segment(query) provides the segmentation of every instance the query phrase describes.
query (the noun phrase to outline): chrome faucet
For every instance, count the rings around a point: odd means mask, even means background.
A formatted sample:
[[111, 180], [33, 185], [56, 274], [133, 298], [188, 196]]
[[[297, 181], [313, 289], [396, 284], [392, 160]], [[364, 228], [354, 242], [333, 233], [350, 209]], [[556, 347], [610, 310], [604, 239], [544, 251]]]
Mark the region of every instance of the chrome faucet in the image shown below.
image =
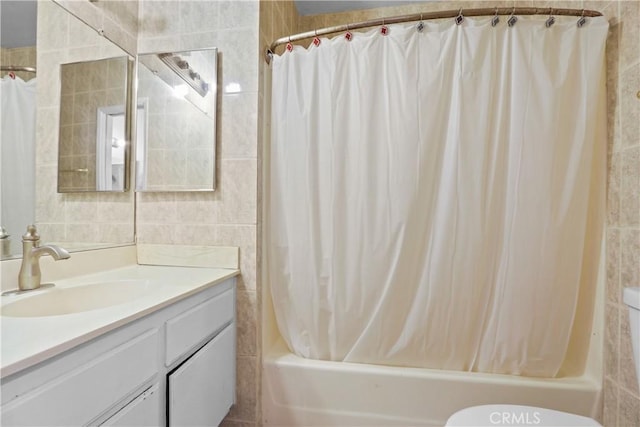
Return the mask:
[[23, 252], [22, 264], [19, 272], [18, 285], [20, 291], [39, 289], [41, 285], [41, 273], [39, 265], [39, 260], [42, 255], [51, 255], [56, 261], [70, 258], [70, 254], [64, 249], [55, 245], [46, 245], [40, 246], [40, 237], [34, 224], [27, 227], [27, 232], [22, 236]]

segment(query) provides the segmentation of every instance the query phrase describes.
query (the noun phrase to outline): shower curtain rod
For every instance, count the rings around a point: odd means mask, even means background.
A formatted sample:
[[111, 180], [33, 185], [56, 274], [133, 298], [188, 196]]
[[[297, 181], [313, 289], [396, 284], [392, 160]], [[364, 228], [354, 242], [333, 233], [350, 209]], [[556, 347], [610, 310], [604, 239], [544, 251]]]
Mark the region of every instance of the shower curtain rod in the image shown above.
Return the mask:
[[23, 72], [28, 72], [37, 73], [35, 67], [19, 66], [0, 66], [0, 71], [4, 71]]
[[515, 7], [507, 8], [489, 8], [463, 9], [429, 12], [385, 18], [381, 18], [354, 23], [329, 27], [325, 28], [296, 34], [280, 38], [276, 40], [266, 49], [265, 56], [266, 62], [269, 64], [276, 47], [283, 44], [324, 35], [346, 31], [389, 24], [436, 19], [476, 16], [517, 15], [536, 15], [559, 16], [593, 17], [602, 16], [600, 12], [591, 10], [577, 9], [549, 8]]

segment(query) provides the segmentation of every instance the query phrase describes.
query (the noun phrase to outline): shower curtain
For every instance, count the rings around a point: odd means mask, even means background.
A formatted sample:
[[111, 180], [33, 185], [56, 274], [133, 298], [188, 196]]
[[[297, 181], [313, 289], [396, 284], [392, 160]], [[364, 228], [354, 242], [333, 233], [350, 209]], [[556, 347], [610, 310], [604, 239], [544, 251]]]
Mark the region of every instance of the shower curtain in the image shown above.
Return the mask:
[[355, 34], [350, 42], [342, 35], [307, 49], [297, 46], [272, 60], [272, 108], [267, 240], [267, 266], [278, 327], [289, 348], [300, 356], [317, 359], [549, 377], [557, 376], [569, 346], [579, 292], [593, 291], [601, 235], [606, 158], [606, 137], [604, 55], [608, 24], [604, 18], [591, 19], [579, 29], [574, 18], [558, 18], [552, 27], [545, 28], [545, 17], [521, 17], [513, 28], [503, 21], [493, 28], [489, 18], [467, 19], [461, 24], [431, 21], [419, 32], [415, 24], [391, 25], [386, 36], [378, 29]]
[[26, 226], [33, 223], [35, 219], [35, 140], [36, 96], [36, 78], [32, 79], [26, 82], [19, 77], [12, 78], [6, 75], [0, 82], [0, 160], [1, 168], [0, 172], [1, 190], [0, 222], [10, 235], [14, 253], [19, 246], [21, 237], [26, 230]]

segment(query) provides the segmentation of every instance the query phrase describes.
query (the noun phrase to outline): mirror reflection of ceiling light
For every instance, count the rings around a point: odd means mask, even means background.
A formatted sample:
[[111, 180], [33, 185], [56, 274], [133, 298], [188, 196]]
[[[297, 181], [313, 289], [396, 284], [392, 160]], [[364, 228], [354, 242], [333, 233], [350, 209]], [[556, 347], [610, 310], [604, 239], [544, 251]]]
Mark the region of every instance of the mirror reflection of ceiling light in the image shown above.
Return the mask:
[[188, 94], [189, 88], [186, 84], [181, 84], [173, 87], [173, 93], [175, 97], [182, 98], [186, 96]]
[[236, 82], [230, 82], [232, 83], [228, 83], [225, 87], [225, 93], [231, 93], [229, 94], [237, 93], [241, 92], [242, 88], [240, 84]]
[[199, 73], [192, 68], [189, 63], [176, 53], [161, 53], [156, 55], [161, 61], [186, 83], [194, 89], [200, 96], [205, 97], [209, 89], [209, 84], [203, 80]]

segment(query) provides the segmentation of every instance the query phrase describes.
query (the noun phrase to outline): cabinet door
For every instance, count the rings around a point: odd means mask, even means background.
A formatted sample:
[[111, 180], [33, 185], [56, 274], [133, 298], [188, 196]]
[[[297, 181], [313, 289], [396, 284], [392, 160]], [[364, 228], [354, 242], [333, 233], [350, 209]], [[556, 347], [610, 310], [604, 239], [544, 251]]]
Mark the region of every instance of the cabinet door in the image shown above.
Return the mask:
[[119, 427], [159, 426], [162, 423], [160, 418], [161, 404], [158, 386], [157, 384], [148, 389], [132, 401], [101, 425], [102, 426]]
[[218, 426], [227, 413], [234, 401], [235, 391], [235, 325], [233, 322], [219, 334], [188, 359], [168, 377], [168, 400], [169, 426], [175, 427], [192, 426]]
[[[84, 425], [115, 406], [127, 396], [149, 383], [157, 373], [158, 330], [154, 328], [110, 350], [91, 361], [64, 373], [57, 378], [32, 390], [2, 406], [0, 413], [0, 424], [7, 426], [69, 426]], [[86, 350], [80, 349], [74, 351], [81, 352]]]

